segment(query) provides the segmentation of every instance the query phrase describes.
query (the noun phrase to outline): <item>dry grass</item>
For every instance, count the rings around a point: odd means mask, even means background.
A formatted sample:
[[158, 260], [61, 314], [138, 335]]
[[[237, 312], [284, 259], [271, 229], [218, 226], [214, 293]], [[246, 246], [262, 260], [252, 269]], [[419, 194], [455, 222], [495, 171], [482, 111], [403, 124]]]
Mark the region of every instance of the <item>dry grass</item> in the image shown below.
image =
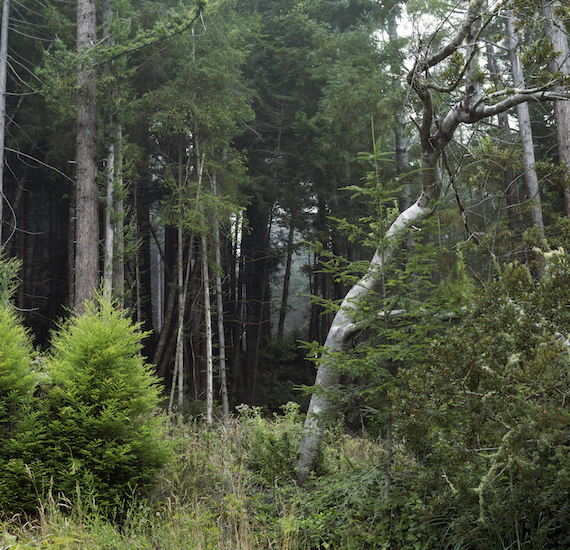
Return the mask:
[[[68, 498], [51, 491], [38, 509], [37, 518], [15, 517], [0, 523], [0, 550], [48, 549], [139, 550], [296, 550], [303, 547], [303, 537], [300, 531], [302, 491], [291, 481], [280, 487], [270, 487], [248, 469], [247, 465], [252, 426], [251, 418], [241, 417], [209, 429], [197, 423], [169, 427], [169, 437], [173, 452], [173, 461], [159, 474], [153, 493], [148, 498], [135, 501], [128, 510], [122, 510], [120, 523], [109, 522], [99, 514], [93, 500], [79, 493]], [[343, 473], [370, 464], [378, 465], [384, 454], [381, 443], [337, 433], [328, 437], [324, 450], [325, 468], [332, 473]], [[288, 425], [282, 421], [263, 421], [263, 429], [286, 430]]]

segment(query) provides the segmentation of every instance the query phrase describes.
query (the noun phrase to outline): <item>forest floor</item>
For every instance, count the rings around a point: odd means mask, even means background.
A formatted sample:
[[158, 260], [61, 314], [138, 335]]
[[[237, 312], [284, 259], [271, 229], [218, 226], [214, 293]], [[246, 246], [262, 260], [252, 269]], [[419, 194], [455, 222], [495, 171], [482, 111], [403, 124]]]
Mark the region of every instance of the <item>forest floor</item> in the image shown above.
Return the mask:
[[[6, 517], [0, 523], [0, 549], [21, 550], [25, 549], [176, 550], [225, 550], [339, 548], [390, 548], [392, 518], [379, 509], [384, 487], [385, 455], [381, 440], [345, 434], [342, 430], [331, 430], [325, 439], [320, 460], [320, 476], [300, 488], [295, 481], [295, 462], [303, 419], [294, 403], [284, 407], [284, 413], [269, 420], [263, 418], [258, 410], [242, 405], [239, 417], [210, 429], [198, 421], [170, 428], [165, 436], [172, 448], [172, 460], [160, 474], [152, 493], [143, 498], [135, 495], [129, 507], [117, 508], [115, 518], [109, 518], [100, 512], [90, 495], [58, 495], [54, 488], [42, 499], [36, 518]], [[394, 468], [410, 466], [403, 454], [396, 449]], [[409, 502], [417, 508], [417, 500]]]

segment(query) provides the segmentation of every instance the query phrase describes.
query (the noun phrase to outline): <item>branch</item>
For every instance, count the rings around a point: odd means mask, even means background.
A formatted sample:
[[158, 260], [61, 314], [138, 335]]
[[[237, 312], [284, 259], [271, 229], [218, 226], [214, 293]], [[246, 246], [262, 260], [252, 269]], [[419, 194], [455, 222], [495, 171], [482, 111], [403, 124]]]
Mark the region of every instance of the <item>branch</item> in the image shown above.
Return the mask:
[[[202, 12], [206, 3], [200, 1], [197, 6], [196, 13], [192, 19], [183, 18], [180, 22], [174, 22], [169, 25], [163, 27], [160, 22], [150, 31], [142, 33], [134, 39], [134, 45], [127, 48], [119, 46], [100, 48], [98, 63], [107, 63], [125, 55], [139, 51], [146, 47], [159, 43], [165, 40], [183, 33], [191, 27], [199, 17], [202, 17]], [[96, 48], [92, 48], [92, 54]]]

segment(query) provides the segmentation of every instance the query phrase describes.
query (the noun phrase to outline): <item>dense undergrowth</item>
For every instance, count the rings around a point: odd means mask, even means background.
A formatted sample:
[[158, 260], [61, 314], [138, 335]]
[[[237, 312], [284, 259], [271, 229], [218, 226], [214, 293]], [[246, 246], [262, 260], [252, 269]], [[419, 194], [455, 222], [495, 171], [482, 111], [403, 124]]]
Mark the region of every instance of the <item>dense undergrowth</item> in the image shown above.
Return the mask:
[[295, 403], [284, 406], [284, 413], [271, 420], [263, 419], [258, 410], [242, 406], [238, 417], [210, 429], [196, 422], [169, 428], [174, 457], [161, 472], [152, 493], [145, 499], [134, 498], [125, 509], [119, 510], [120, 521], [115, 521], [100, 513], [94, 500], [80, 492], [64, 495], [53, 488], [41, 502], [36, 517], [4, 515], [0, 530], [0, 548], [25, 549], [175, 549], [228, 549], [430, 548], [435, 532], [430, 534], [421, 518], [423, 507], [421, 497], [410, 489], [406, 474], [413, 465], [396, 449], [394, 500], [388, 507], [382, 503], [384, 450], [380, 441], [345, 434], [338, 430], [330, 430], [323, 449], [320, 468], [322, 475], [300, 488], [294, 480], [294, 464], [302, 423]]
[[[296, 463], [303, 422], [298, 403], [286, 403], [280, 413], [266, 419], [257, 408], [239, 405], [234, 416], [209, 428], [198, 419], [180, 425], [157, 413], [156, 385], [138, 351], [137, 327], [111, 308], [103, 307], [62, 325], [44, 367], [37, 372], [27, 333], [19, 327], [15, 315], [0, 316], [0, 502], [0, 549], [193, 549], [232, 550], [266, 549], [499, 550], [554, 550], [570, 548], [569, 500], [570, 488], [570, 358], [570, 265], [563, 247], [543, 254], [548, 270], [538, 283], [521, 264], [505, 265], [469, 310], [463, 322], [431, 341], [428, 360], [400, 370], [400, 384], [391, 391], [395, 424], [391, 461], [385, 448], [386, 425], [378, 424], [380, 437], [348, 434], [343, 421], [327, 430], [316, 469], [307, 483], [297, 485]], [[33, 372], [37, 389], [32, 393], [29, 375]]]

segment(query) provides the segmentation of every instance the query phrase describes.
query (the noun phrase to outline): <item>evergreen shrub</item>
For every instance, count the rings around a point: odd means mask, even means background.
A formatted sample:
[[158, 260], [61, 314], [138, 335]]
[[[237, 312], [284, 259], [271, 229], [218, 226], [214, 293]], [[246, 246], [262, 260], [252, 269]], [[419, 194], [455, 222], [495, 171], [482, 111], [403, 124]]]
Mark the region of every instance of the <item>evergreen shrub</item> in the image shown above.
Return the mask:
[[25, 329], [20, 325], [14, 309], [5, 300], [0, 305], [0, 469], [2, 473], [0, 479], [0, 509], [6, 509], [13, 499], [14, 494], [20, 494], [22, 482], [25, 482], [25, 467], [23, 461], [17, 458], [17, 449], [14, 438], [25, 409], [31, 398], [34, 380], [31, 368], [32, 356], [32, 348], [29, 335]]
[[83, 500], [93, 505], [106, 514], [115, 514], [120, 507], [132, 497], [141, 495], [153, 482], [157, 471], [167, 460], [167, 446], [164, 441], [161, 418], [155, 414], [159, 399], [159, 387], [150, 367], [139, 354], [141, 334], [135, 324], [109, 302], [102, 300], [87, 305], [85, 314], [63, 322], [53, 338], [51, 355], [48, 360], [49, 385], [38, 399], [35, 422], [41, 426], [41, 441], [37, 448], [38, 458], [30, 468], [35, 477], [49, 475], [53, 480], [53, 492], [72, 498], [80, 492]]
[[570, 259], [563, 248], [542, 253], [547, 273], [538, 281], [534, 281], [527, 267], [516, 263], [502, 267], [497, 277], [477, 300], [463, 323], [435, 341], [432, 347], [433, 363], [418, 365], [403, 373], [408, 387], [395, 396], [396, 412], [408, 449], [416, 454], [421, 464], [419, 471], [433, 513], [445, 519], [447, 541], [458, 548], [482, 549], [500, 547], [567, 548], [569, 543], [568, 498], [570, 491], [570, 440], [568, 428], [570, 417], [569, 337], [570, 333]]

